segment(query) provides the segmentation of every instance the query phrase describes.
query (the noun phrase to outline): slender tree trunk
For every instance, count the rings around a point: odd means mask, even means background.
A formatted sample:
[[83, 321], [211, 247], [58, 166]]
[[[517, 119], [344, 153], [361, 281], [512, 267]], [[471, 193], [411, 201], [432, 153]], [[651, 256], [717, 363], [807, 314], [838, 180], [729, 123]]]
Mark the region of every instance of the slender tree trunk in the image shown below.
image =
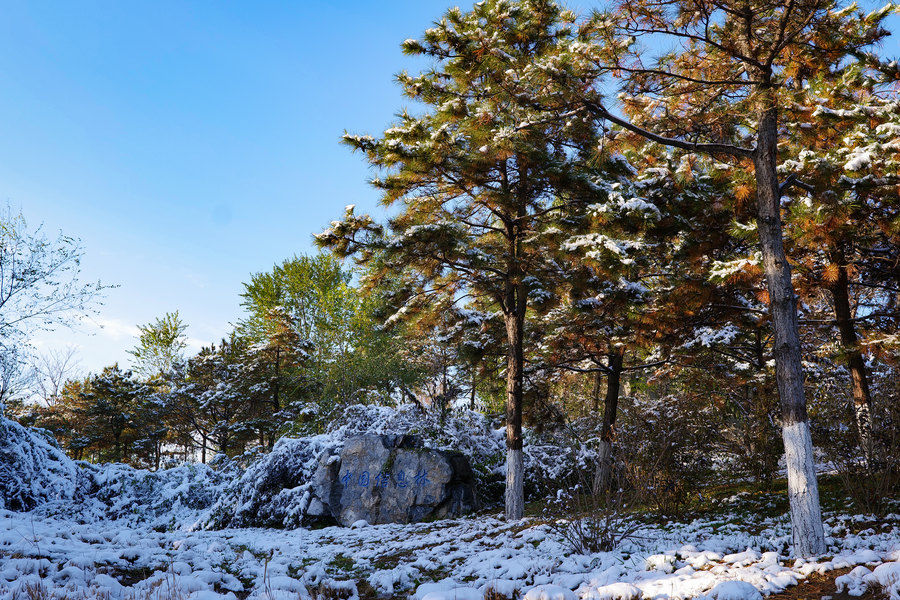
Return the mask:
[[114, 437], [114, 456], [115, 462], [121, 462], [121, 448], [120, 439], [121, 433], [118, 431]]
[[275, 358], [275, 366], [274, 391], [274, 407], [276, 411], [280, 410], [280, 349], [276, 347]]
[[204, 465], [206, 462], [207, 437], [205, 434], [204, 434], [200, 437], [202, 437], [201, 457], [201, 461]]
[[470, 396], [470, 410], [475, 411], [477, 382], [476, 377], [477, 373], [473, 364], [472, 371], [471, 391]]
[[769, 297], [769, 307], [775, 335], [774, 354], [782, 417], [782, 433], [784, 442], [794, 547], [795, 554], [803, 558], [821, 554], [826, 551], [814, 460], [804, 392], [804, 378], [802, 366], [796, 294], [792, 283], [790, 266], [785, 255], [780, 207], [780, 190], [776, 172], [778, 115], [770, 90], [763, 90], [765, 103], [760, 114], [757, 147], [754, 157], [758, 208], [757, 222]]
[[507, 471], [505, 495], [505, 515], [508, 520], [522, 519], [524, 512], [524, 472], [522, 426], [522, 414], [524, 357], [523, 344], [524, 315], [515, 313], [506, 316], [506, 328], [508, 345], [507, 358], [507, 401], [506, 405], [507, 429]]
[[608, 373], [599, 451], [593, 484], [593, 493], [598, 494], [607, 490], [611, 481], [613, 462], [612, 446], [617, 407], [621, 384], [621, 374], [623, 369], [624, 347], [612, 349], [608, 356]]
[[603, 373], [598, 369], [594, 374], [594, 382], [592, 388], [592, 412], [596, 414], [599, 410], [601, 392], [601, 383], [603, 379]]
[[521, 158], [517, 156], [518, 183], [514, 194], [510, 184], [506, 164], [503, 168], [502, 189], [516, 201], [515, 218], [505, 222], [508, 251], [502, 303], [507, 337], [507, 380], [506, 385], [507, 399], [506, 406], [507, 428], [507, 472], [505, 492], [505, 516], [507, 520], [518, 520], [524, 516], [524, 468], [522, 426], [522, 414], [524, 390], [524, 325], [527, 300], [522, 263], [523, 257], [523, 235], [522, 231], [527, 214], [526, 197], [527, 168], [523, 164]]
[[835, 317], [851, 376], [854, 413], [860, 444], [867, 466], [871, 465], [874, 449], [873, 429], [871, 419], [871, 397], [868, 376], [864, 358], [859, 348], [857, 332], [854, 325], [849, 296], [849, 279], [843, 251], [839, 250], [831, 257], [838, 265], [838, 277], [829, 287], [833, 299]]

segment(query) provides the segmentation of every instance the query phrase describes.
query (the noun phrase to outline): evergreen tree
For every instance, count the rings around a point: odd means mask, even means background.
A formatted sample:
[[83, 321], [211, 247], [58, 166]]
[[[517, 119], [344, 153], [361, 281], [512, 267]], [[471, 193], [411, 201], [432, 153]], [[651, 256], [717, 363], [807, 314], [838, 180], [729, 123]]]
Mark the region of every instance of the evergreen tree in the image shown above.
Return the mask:
[[[805, 400], [796, 295], [783, 242], [781, 198], [790, 187], [800, 184], [796, 173], [777, 174], [779, 140], [783, 141], [784, 123], [792, 121], [793, 102], [792, 91], [807, 74], [824, 73], [845, 62], [854, 62], [862, 69], [892, 70], [866, 50], [888, 34], [881, 26], [891, 7], [866, 16], [838, 2], [779, 0], [729, 1], [711, 4], [701, 0], [665, 0], [661, 2], [623, 0], [606, 12], [595, 16], [583, 29], [593, 28], [597, 45], [571, 44], [568, 63], [579, 68], [548, 70], [566, 89], [582, 93], [580, 108], [633, 134], [692, 154], [706, 154], [729, 161], [737, 174], [752, 169], [756, 197], [756, 220], [775, 336], [775, 357], [788, 471], [790, 504], [796, 554], [806, 556], [823, 553], [825, 546]], [[622, 112], [612, 108], [593, 79], [602, 74], [612, 75], [620, 84]], [[657, 48], [659, 41], [673, 42], [675, 49], [652, 55], [640, 43], [651, 39]]]
[[863, 353], [867, 338], [873, 341], [867, 351], [874, 353], [885, 347], [885, 335], [895, 331], [898, 317], [894, 280], [889, 274], [900, 253], [900, 200], [896, 191], [900, 181], [900, 96], [879, 78], [861, 69], [856, 63], [851, 63], [806, 81], [797, 95], [807, 109], [788, 125], [789, 144], [779, 169], [799, 174], [810, 188], [792, 199], [788, 224], [794, 245], [791, 252], [800, 259], [800, 271], [809, 296], [823, 290], [831, 297], [830, 311], [840, 339], [840, 354], [849, 371], [855, 423], [860, 446], [868, 463], [875, 452], [872, 419], [871, 377]]
[[88, 439], [88, 445], [98, 460], [129, 461], [133, 449], [132, 445], [137, 433], [136, 429], [138, 425], [135, 414], [139, 398], [144, 391], [140, 383], [133, 378], [131, 371], [124, 371], [116, 364], [103, 369], [99, 374], [91, 376], [79, 402], [82, 406], [87, 420], [85, 431]]
[[399, 315], [442, 296], [451, 305], [472, 297], [494, 306], [503, 317], [506, 341], [507, 490], [506, 517], [517, 520], [523, 513], [522, 411], [524, 394], [525, 322], [529, 307], [546, 293], [543, 272], [556, 272], [543, 250], [546, 230], [559, 213], [602, 193], [581, 170], [597, 146], [597, 134], [588, 119], [562, 114], [549, 119], [545, 113], [522, 106], [520, 99], [529, 98], [540, 104], [557, 104], [567, 99], [548, 92], [552, 78], [545, 73], [558, 61], [557, 46], [573, 36], [574, 15], [547, 1], [488, 1], [477, 4], [470, 13], [453, 8], [419, 40], [407, 40], [403, 45], [404, 52], [433, 59], [436, 67], [418, 75], [402, 73], [397, 77], [407, 95], [427, 107], [423, 115], [401, 114], [399, 122], [378, 138], [346, 134], [345, 141], [386, 174], [374, 180], [386, 205], [401, 205], [386, 229], [348, 208], [344, 220], [317, 237], [320, 243], [342, 254], [356, 253], [363, 262], [380, 254], [384, 269], [415, 271], [419, 277]]

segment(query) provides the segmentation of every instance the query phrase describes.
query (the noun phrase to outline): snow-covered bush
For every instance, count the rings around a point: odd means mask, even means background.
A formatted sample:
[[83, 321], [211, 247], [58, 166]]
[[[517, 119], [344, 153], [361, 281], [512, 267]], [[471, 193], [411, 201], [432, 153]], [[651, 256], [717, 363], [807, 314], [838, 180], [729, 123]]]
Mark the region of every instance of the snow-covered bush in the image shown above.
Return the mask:
[[191, 528], [201, 516], [220, 496], [227, 481], [225, 474], [203, 464], [186, 464], [154, 472], [135, 468], [119, 463], [101, 465], [83, 464], [84, 471], [91, 477], [93, 490], [91, 496], [94, 512], [101, 512], [103, 518], [126, 520], [148, 524], [159, 530]]
[[187, 527], [220, 496], [224, 475], [205, 465], [193, 464], [152, 472], [117, 463], [96, 465], [70, 459], [57, 444], [50, 434], [41, 429], [27, 428], [9, 419], [0, 419], [0, 507], [16, 511], [35, 510], [44, 515], [74, 516], [83, 521], [103, 518], [145, 523], [158, 528]]
[[68, 458], [49, 433], [42, 430], [24, 427], [13, 421], [0, 417], [0, 508], [17, 511], [27, 511], [47, 502], [56, 501], [70, 503], [78, 499], [79, 491], [83, 483], [80, 470], [74, 461]]
[[331, 435], [320, 435], [307, 438], [283, 438], [278, 441], [272, 451], [249, 465], [247, 469], [224, 489], [203, 523], [204, 527], [212, 528], [257, 526], [262, 527], [292, 528], [300, 526], [307, 512], [311, 498], [311, 480], [320, 456], [327, 451], [335, 451], [342, 445]]

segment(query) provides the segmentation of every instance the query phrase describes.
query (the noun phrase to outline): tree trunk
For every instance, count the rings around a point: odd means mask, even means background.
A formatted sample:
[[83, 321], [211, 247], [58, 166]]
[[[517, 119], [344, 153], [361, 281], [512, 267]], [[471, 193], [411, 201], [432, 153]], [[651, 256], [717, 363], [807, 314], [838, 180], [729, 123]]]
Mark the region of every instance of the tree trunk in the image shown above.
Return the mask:
[[766, 96], [760, 115], [757, 147], [754, 157], [755, 174], [757, 187], [757, 219], [764, 269], [768, 288], [770, 312], [775, 334], [774, 354], [782, 417], [782, 433], [784, 442], [794, 548], [796, 556], [807, 557], [822, 554], [826, 550], [813, 453], [805, 401], [796, 294], [791, 279], [791, 270], [784, 251], [780, 203], [780, 190], [776, 172], [778, 115], [773, 99]]
[[522, 230], [527, 214], [527, 169], [518, 155], [516, 161], [519, 179], [517, 188], [514, 193], [509, 182], [506, 163], [503, 168], [502, 187], [507, 194], [511, 194], [516, 203], [515, 218], [505, 221], [508, 250], [502, 302], [507, 338], [507, 380], [506, 385], [507, 399], [506, 406], [507, 428], [507, 472], [505, 494], [505, 516], [507, 520], [518, 520], [524, 516], [524, 471], [522, 425], [522, 415], [524, 388], [524, 325], [527, 301], [522, 264], [523, 254], [523, 235]]
[[471, 391], [470, 398], [470, 410], [475, 411], [476, 399], [477, 382], [476, 378], [477, 372], [473, 364], [472, 371]]
[[841, 249], [832, 254], [832, 258], [838, 265], [838, 277], [829, 287], [833, 299], [835, 317], [851, 376], [854, 413], [860, 445], [868, 467], [872, 464], [874, 448], [873, 430], [871, 420], [871, 397], [867, 372], [864, 358], [858, 346], [858, 338], [853, 320], [849, 295], [849, 280], [844, 253]]
[[599, 410], [601, 383], [603, 376], [602, 370], [598, 370], [594, 372], [594, 382], [592, 388], [592, 413], [596, 414]]
[[623, 369], [624, 347], [612, 349], [608, 356], [608, 373], [599, 451], [593, 484], [593, 491], [596, 495], [608, 490], [611, 480], [613, 462], [612, 443], [617, 410], [617, 406], [620, 389], [621, 374]]
[[206, 462], [207, 436], [206, 435], [202, 435], [201, 460], [201, 461], [204, 465]]
[[505, 515], [507, 520], [517, 520], [522, 518], [524, 513], [524, 476], [522, 424], [523, 376], [524, 359], [523, 342], [524, 315], [518, 312], [506, 316], [506, 327], [508, 346], [507, 355], [507, 401], [506, 406], [507, 428], [507, 471], [505, 495]]

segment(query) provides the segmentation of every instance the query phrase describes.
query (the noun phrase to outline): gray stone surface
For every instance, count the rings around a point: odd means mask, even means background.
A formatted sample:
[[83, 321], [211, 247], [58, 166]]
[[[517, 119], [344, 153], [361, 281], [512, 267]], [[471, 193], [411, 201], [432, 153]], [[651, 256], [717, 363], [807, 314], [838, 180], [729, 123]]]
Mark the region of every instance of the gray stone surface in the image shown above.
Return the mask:
[[430, 518], [442, 518], [464, 514], [477, 508], [473, 473], [466, 457], [462, 454], [422, 448], [420, 441], [413, 436], [396, 436], [367, 434], [348, 439], [339, 455], [321, 455], [312, 483], [313, 500], [307, 514], [330, 516], [346, 527], [362, 519], [371, 524], [415, 522]]

